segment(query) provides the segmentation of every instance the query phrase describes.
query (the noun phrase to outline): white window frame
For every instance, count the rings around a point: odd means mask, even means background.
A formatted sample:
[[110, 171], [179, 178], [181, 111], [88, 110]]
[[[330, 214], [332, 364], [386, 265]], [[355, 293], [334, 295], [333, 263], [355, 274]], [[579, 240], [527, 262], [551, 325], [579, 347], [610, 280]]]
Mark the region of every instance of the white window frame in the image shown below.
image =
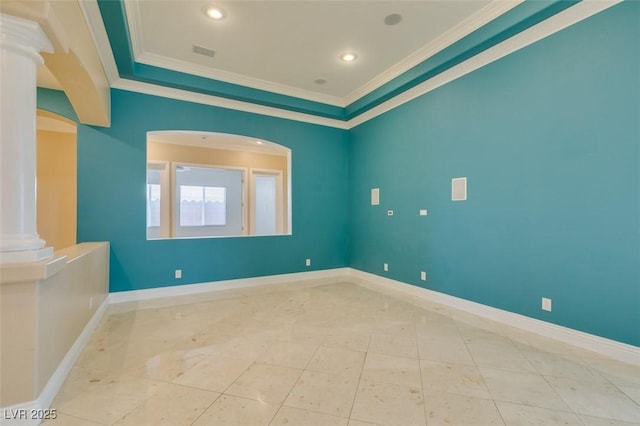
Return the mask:
[[[160, 173], [161, 199], [160, 204], [160, 227], [146, 227], [147, 239], [159, 239], [171, 237], [171, 197], [170, 166], [170, 162], [151, 160], [147, 162], [147, 177], [149, 170], [158, 170]], [[145, 178], [145, 191], [148, 191], [148, 178]], [[148, 212], [145, 209], [145, 223], [146, 225]]]
[[[211, 164], [205, 164], [178, 162], [171, 162], [171, 172], [172, 214], [171, 225], [172, 237], [177, 238], [217, 238], [238, 236], [237, 234], [233, 235], [212, 235], [206, 232], [219, 226], [214, 225], [210, 226], [195, 227], [180, 227], [180, 198], [179, 196], [176, 175], [178, 167], [208, 168], [213, 169], [234, 170], [242, 172], [241, 217], [242, 235], [248, 235], [247, 216], [246, 208], [247, 204], [247, 179], [248, 169], [243, 167], [223, 166]], [[194, 234], [188, 236], [178, 235], [178, 229], [188, 229]], [[198, 229], [202, 231], [202, 236], [197, 231]]]

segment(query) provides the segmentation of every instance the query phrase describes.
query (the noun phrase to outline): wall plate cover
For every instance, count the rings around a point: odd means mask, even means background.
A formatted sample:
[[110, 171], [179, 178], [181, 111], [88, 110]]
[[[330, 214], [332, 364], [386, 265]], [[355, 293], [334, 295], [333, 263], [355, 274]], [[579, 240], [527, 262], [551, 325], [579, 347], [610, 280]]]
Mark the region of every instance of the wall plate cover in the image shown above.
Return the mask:
[[452, 179], [451, 184], [451, 192], [453, 201], [463, 201], [467, 200], [467, 177], [456, 178]]
[[380, 192], [379, 188], [374, 188], [372, 189], [371, 190], [371, 205], [379, 205], [380, 203]]

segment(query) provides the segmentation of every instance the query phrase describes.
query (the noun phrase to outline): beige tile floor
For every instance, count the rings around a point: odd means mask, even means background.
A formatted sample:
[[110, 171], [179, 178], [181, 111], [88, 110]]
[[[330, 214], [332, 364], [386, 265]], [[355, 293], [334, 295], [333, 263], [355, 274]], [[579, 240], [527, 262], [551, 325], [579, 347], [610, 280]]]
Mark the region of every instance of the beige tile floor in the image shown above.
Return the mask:
[[640, 425], [640, 368], [616, 361], [558, 342], [423, 301], [418, 305], [366, 289], [349, 281], [325, 280], [321, 282], [289, 284], [269, 290], [230, 293], [111, 306], [51, 407], [58, 410], [59, 418], [42, 424], [66, 426], [114, 425], [316, 426], [511, 425]]

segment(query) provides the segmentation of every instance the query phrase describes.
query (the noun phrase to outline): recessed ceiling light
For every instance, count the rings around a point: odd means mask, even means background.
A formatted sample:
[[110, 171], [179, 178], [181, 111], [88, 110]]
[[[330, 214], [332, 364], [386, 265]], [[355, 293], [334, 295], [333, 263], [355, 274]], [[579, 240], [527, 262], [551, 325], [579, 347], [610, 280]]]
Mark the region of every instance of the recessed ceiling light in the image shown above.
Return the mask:
[[344, 52], [340, 57], [341, 61], [346, 62], [352, 62], [356, 60], [357, 59], [357, 55], [355, 53], [351, 52]]
[[224, 19], [226, 15], [224, 11], [224, 10], [217, 6], [212, 6], [205, 7], [205, 14], [210, 18], [214, 20], [219, 20], [217, 21]]
[[403, 17], [399, 14], [395, 13], [393, 14], [387, 15], [384, 19], [384, 23], [387, 25], [392, 26], [397, 24], [401, 22]]
[[329, 81], [323, 78], [319, 78], [313, 81], [315, 82], [315, 83], [319, 85], [323, 85], [327, 83]]
[[262, 145], [263, 143], [263, 142], [259, 140], [254, 141], [257, 143], [255, 144]]

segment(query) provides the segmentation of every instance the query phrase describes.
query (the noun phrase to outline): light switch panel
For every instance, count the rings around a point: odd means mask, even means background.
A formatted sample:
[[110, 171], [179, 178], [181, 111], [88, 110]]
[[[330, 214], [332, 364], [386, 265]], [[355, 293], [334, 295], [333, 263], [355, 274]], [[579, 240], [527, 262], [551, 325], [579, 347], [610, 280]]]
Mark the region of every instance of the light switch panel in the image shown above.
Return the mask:
[[380, 203], [380, 193], [379, 188], [374, 188], [372, 189], [371, 190], [371, 205], [379, 205]]

